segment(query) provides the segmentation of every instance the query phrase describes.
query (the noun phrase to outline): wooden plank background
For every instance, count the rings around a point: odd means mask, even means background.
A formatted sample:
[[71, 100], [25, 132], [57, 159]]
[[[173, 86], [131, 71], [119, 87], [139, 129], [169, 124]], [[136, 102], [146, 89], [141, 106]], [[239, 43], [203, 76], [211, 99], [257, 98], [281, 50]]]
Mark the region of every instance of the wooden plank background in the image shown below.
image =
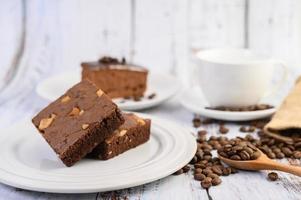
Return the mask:
[[93, 60], [105, 54], [117, 56], [124, 56], [129, 60], [144, 65], [153, 70], [176, 74], [186, 83], [192, 67], [191, 60], [192, 52], [197, 49], [203, 49], [215, 47], [246, 47], [263, 54], [286, 60], [291, 68], [297, 69], [300, 63], [301, 43], [301, 30], [300, 1], [296, 0], [229, 0], [225, 1], [217, 0], [91, 0], [56, 0], [52, 1], [36, 0], [1, 0], [0, 13], [0, 53], [1, 57], [0, 68], [0, 87], [2, 92], [4, 86], [14, 86], [14, 80], [24, 76], [27, 71], [32, 70], [36, 72], [26, 82], [37, 82], [46, 75], [78, 67], [80, 62], [84, 60]]

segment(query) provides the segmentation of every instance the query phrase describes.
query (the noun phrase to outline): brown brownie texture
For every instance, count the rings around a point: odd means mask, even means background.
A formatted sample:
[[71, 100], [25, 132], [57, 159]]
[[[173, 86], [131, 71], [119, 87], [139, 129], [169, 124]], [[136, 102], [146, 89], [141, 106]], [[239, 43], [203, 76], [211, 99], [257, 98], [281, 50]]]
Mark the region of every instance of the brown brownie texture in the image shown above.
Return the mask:
[[90, 157], [97, 158], [102, 160], [106, 160], [114, 157], [128, 150], [136, 147], [148, 141], [150, 137], [151, 119], [143, 119], [131, 113], [123, 114], [125, 120], [124, 124], [120, 126], [118, 130], [115, 130], [114, 134], [106, 139], [93, 150], [88, 156]]
[[119, 109], [104, 92], [88, 81], [84, 80], [74, 86], [64, 94], [41, 111], [32, 119], [33, 124], [34, 124], [44, 138], [67, 167], [71, 166], [84, 157], [95, 148], [98, 144], [102, 142], [114, 132], [125, 121]]
[[97, 62], [85, 62], [81, 64], [82, 68], [82, 79], [87, 79], [91, 81], [97, 85], [97, 87], [101, 88], [106, 94], [112, 98], [127, 97], [142, 97], [147, 87], [147, 80], [148, 70], [142, 67], [131, 64], [127, 64], [125, 60], [119, 61], [117, 59], [108, 57], [104, 57]]

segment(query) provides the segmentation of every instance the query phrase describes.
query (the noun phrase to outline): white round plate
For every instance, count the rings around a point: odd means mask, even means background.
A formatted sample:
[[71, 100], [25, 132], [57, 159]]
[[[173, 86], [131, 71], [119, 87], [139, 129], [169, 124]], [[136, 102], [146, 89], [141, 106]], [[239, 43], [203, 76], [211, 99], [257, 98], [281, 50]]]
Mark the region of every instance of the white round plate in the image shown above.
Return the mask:
[[0, 155], [0, 182], [5, 184], [24, 189], [36, 191], [60, 193], [84, 193], [110, 191], [120, 189], [136, 186], [154, 181], [172, 174], [190, 161], [196, 152], [196, 143], [194, 138], [189, 131], [164, 119], [157, 118], [147, 115], [139, 114], [140, 116], [152, 119], [151, 137], [148, 142], [124, 153], [112, 159], [105, 161], [89, 159], [83, 159], [71, 167], [65, 167], [53, 151], [41, 136], [35, 129], [29, 120], [21, 122], [2, 132], [0, 139], [0, 144], [1, 148]]
[[[174, 77], [169, 75], [159, 74], [150, 72], [148, 76], [148, 87], [143, 98], [139, 101], [128, 100], [114, 99], [114, 101], [121, 109], [126, 110], [139, 110], [149, 108], [160, 104], [167, 100], [176, 94], [180, 90], [181, 86], [180, 82]], [[36, 90], [39, 95], [44, 98], [52, 101], [56, 99], [66, 92], [68, 89], [81, 80], [81, 73], [78, 69], [72, 72], [68, 72], [51, 77], [46, 79], [37, 86]], [[156, 96], [149, 100], [147, 97], [155, 92]]]
[[193, 112], [202, 116], [215, 119], [229, 121], [245, 121], [259, 119], [271, 116], [276, 110], [276, 108], [266, 109], [268, 110], [250, 111], [241, 112], [225, 111], [221, 111], [209, 109], [206, 109], [209, 105], [198, 89], [195, 87], [191, 88], [193, 89], [188, 89], [184, 91], [181, 95], [181, 103], [184, 107]]

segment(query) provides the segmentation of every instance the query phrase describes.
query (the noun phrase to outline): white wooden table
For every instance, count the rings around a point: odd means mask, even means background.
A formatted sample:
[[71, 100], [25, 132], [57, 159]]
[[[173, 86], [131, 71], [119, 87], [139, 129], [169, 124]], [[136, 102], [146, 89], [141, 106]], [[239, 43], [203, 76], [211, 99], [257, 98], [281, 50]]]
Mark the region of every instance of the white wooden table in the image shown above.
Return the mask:
[[[191, 50], [197, 48], [220, 47], [224, 46], [239, 47], [248, 47], [256, 51], [285, 59], [296, 65], [300, 62], [300, 9], [301, 3], [297, 0], [248, 0], [244, 1], [240, 0], [225, 1], [211, 0], [104, 0], [85, 1], [81, 0], [49, 1], [2, 0], [0, 8], [0, 112], [0, 127], [6, 127], [18, 121], [31, 116], [48, 103], [37, 96], [34, 91], [36, 84], [44, 78], [58, 72], [75, 68], [81, 61], [95, 59], [102, 54], [112, 54], [126, 57], [135, 62], [140, 63], [160, 72], [177, 74], [182, 79], [189, 74], [189, 57]], [[241, 172], [227, 177], [222, 177], [222, 184], [207, 191], [201, 188], [199, 182], [194, 181], [191, 174], [185, 174], [178, 176], [170, 176], [152, 183], [137, 187], [114, 192], [70, 195], [40, 193], [20, 190], [0, 184], [0, 199], [63, 199], [112, 199], [120, 197], [122, 199], [206, 199], [221, 200], [252, 199], [290, 200], [301, 199], [301, 178], [279, 172], [280, 180], [276, 182], [270, 182], [266, 180], [267, 171], [255, 172]], [[164, 117], [193, 130], [191, 122], [194, 114], [181, 107], [175, 99], [153, 109], [144, 112]], [[233, 137], [240, 134], [237, 125], [228, 124], [231, 130], [228, 136]], [[218, 127], [214, 125], [206, 127], [210, 135], [218, 135]], [[285, 160], [282, 162], [294, 162]]]
[[[239, 171], [239, 173], [226, 177], [222, 177], [222, 184], [216, 187], [212, 187], [207, 191], [201, 188], [200, 183], [193, 180], [192, 174], [185, 174], [177, 176], [170, 176], [152, 183], [137, 187], [113, 192], [85, 194], [57, 194], [41, 193], [21, 190], [1, 184], [0, 185], [0, 199], [61, 199], [65, 200], [70, 199], [112, 199], [116, 198], [125, 199], [206, 199], [221, 200], [250, 199], [293, 200], [301, 199], [301, 178], [291, 175], [279, 172], [280, 180], [276, 182], [269, 182], [266, 178], [268, 171], [253, 172]], [[1, 121], [5, 122], [7, 127], [13, 122], [25, 117], [29, 117], [48, 102], [42, 100], [33, 92], [25, 98], [15, 98], [1, 105]], [[196, 132], [192, 125], [191, 121], [194, 114], [186, 110], [179, 105], [177, 99], [174, 99], [158, 107], [143, 111], [145, 112], [167, 118]], [[245, 135], [238, 131], [239, 126], [234, 124], [226, 124], [231, 129], [227, 136], [232, 137], [239, 135]], [[218, 125], [210, 125], [206, 127], [210, 135], [218, 135]]]

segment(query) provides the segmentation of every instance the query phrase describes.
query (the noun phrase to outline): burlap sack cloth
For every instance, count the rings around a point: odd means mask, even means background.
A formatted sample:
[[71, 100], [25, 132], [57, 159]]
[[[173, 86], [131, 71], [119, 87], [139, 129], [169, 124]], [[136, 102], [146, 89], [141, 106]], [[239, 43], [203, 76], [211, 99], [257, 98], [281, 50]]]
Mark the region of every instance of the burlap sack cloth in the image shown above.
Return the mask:
[[264, 132], [268, 135], [274, 138], [288, 143], [292, 143], [293, 139], [290, 137], [288, 137], [280, 134], [284, 131], [294, 129], [300, 129], [301, 132], [301, 77], [299, 77], [296, 82], [295, 86], [286, 98], [274, 115], [271, 120], [264, 128]]

